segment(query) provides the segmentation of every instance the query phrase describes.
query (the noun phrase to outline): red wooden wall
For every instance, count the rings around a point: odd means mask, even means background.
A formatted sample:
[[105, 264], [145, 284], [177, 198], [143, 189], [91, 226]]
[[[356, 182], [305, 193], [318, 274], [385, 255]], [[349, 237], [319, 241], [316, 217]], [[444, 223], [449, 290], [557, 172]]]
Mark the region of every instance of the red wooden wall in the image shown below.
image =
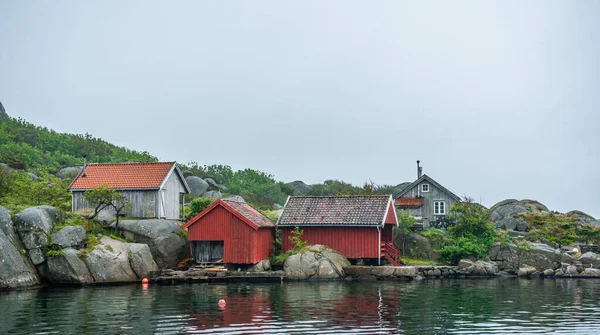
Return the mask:
[[[305, 226], [299, 228], [304, 231], [301, 239], [311, 244], [323, 244], [339, 252], [348, 258], [380, 258], [380, 248], [378, 231], [377, 227], [361, 227], [345, 226], [335, 227], [327, 226], [323, 227]], [[295, 227], [281, 227], [282, 235], [282, 247], [284, 253], [294, 247], [288, 238]]]
[[193, 241], [224, 241], [223, 260], [224, 263], [244, 264], [254, 264], [264, 259], [269, 258], [271, 249], [274, 242], [274, 228], [259, 228], [257, 231], [221, 206], [216, 206], [212, 210], [197, 221], [188, 227], [188, 240]]

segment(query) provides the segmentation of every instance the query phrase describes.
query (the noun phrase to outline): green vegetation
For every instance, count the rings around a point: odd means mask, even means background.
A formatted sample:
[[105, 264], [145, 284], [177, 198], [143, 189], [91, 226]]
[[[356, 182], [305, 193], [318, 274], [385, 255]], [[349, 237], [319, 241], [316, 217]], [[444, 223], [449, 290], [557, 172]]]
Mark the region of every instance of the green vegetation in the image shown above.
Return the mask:
[[294, 247], [286, 252], [275, 255], [273, 259], [275, 263], [284, 262], [289, 256], [305, 251], [309, 246], [306, 242], [302, 240], [303, 231], [297, 225], [292, 231], [290, 236], [288, 238], [290, 242], [294, 244]]
[[589, 225], [583, 225], [576, 222], [577, 218], [575, 216], [550, 212], [531, 211], [529, 212], [520, 214], [523, 219], [528, 223], [531, 229], [528, 233], [528, 238], [535, 241], [544, 238], [552, 242], [560, 243], [566, 245], [577, 242], [582, 243], [598, 243], [600, 240], [600, 227]]
[[400, 245], [397, 245], [401, 252], [401, 254], [408, 254], [407, 246], [407, 242], [408, 237], [411, 233], [411, 227], [417, 222], [415, 218], [408, 213], [402, 210], [397, 213], [398, 226], [396, 229], [396, 234], [399, 234], [399, 239]]
[[99, 187], [94, 188], [91, 190], [85, 191], [83, 196], [85, 201], [94, 206], [94, 213], [89, 217], [92, 219], [96, 217], [101, 211], [107, 208], [112, 208], [116, 215], [116, 222], [115, 227], [118, 231], [119, 219], [120, 215], [123, 210], [130, 208], [130, 200], [120, 193], [103, 185]]
[[82, 155], [87, 154], [89, 161], [103, 163], [133, 161], [157, 161], [156, 157], [152, 156], [147, 152], [139, 152], [116, 146], [97, 138], [89, 134], [81, 135], [58, 133], [45, 127], [36, 126], [20, 118], [0, 118], [0, 162], [4, 162], [15, 169], [36, 171], [41, 170], [53, 173], [66, 166], [80, 166], [82, 162]]
[[62, 250], [49, 250], [46, 252], [46, 256], [49, 257], [56, 257], [64, 255], [64, 250], [60, 249]]
[[438, 262], [434, 260], [424, 259], [420, 259], [404, 257], [401, 257], [401, 261], [406, 265], [438, 265]]
[[185, 209], [185, 220], [187, 221], [189, 220], [205, 209], [213, 203], [215, 199], [203, 197], [192, 199], [186, 208]]
[[46, 172], [39, 173], [39, 177], [37, 181], [33, 180], [27, 173], [20, 171], [5, 172], [0, 167], [0, 203], [12, 212], [17, 212], [28, 207], [42, 205], [50, 205], [62, 210], [66, 211], [71, 209], [71, 196], [67, 189], [70, 182], [65, 180], [61, 180], [54, 176]]

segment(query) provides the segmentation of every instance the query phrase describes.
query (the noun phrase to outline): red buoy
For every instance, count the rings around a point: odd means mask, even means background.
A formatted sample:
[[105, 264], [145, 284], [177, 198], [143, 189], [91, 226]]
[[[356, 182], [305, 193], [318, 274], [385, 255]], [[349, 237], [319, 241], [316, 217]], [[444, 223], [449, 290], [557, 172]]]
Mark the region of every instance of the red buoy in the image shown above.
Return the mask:
[[146, 284], [146, 286], [149, 282], [147, 278], [143, 278], [142, 280], [142, 284]]
[[218, 306], [220, 307], [224, 307], [226, 305], [226, 301], [224, 299], [220, 299], [218, 302]]

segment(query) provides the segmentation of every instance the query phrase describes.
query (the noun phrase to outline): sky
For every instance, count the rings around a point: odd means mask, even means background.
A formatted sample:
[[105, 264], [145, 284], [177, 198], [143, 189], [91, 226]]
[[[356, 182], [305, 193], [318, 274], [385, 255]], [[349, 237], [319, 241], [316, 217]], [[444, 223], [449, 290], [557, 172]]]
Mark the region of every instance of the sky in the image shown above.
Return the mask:
[[488, 206], [507, 198], [538, 200], [553, 210], [565, 212], [575, 208], [600, 218], [600, 19], [600, 1], [228, 1], [5, 1], [0, 2], [0, 99], [8, 114], [60, 132], [91, 134], [119, 146], [149, 152], [164, 161], [195, 162], [201, 165], [226, 164], [235, 169], [251, 168], [264, 171], [285, 182], [301, 180], [309, 184], [337, 178], [360, 186], [366, 181], [393, 185], [416, 179], [416, 159], [420, 160], [425, 173], [458, 195], [468, 195]]

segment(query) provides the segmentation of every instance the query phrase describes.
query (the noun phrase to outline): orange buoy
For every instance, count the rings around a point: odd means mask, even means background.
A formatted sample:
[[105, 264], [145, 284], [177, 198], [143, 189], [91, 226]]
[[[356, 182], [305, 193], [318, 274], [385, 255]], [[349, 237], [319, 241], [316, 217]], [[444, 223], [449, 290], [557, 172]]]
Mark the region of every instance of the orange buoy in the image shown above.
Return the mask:
[[226, 301], [224, 299], [220, 299], [218, 302], [218, 306], [220, 307], [224, 307], [226, 305]]
[[146, 286], [149, 282], [147, 278], [143, 278], [142, 280], [142, 284], [146, 284]]

